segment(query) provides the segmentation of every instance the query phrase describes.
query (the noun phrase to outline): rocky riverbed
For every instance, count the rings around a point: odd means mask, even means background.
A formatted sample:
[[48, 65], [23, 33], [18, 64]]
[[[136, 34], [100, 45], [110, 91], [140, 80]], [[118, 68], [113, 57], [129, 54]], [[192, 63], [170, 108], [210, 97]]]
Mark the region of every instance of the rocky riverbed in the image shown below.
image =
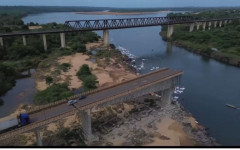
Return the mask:
[[132, 101], [127, 103], [115, 105], [108, 107], [103, 110], [97, 111], [93, 114], [93, 127], [94, 135], [98, 137], [99, 140], [92, 143], [89, 145], [106, 146], [213, 146], [220, 145], [213, 138], [209, 136], [205, 128], [201, 125], [196, 122], [192, 115], [185, 111], [179, 103], [169, 104], [163, 107], [161, 105], [161, 99], [155, 97], [150, 95], [137, 99], [141, 101]]

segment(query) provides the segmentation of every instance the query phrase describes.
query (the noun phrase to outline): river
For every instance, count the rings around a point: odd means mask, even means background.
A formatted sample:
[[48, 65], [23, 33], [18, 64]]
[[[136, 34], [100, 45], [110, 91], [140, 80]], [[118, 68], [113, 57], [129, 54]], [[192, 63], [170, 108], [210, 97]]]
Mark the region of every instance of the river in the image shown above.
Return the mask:
[[[179, 48], [163, 41], [159, 33], [161, 29], [160, 25], [153, 27], [147, 27], [126, 29], [110, 30], [110, 42], [118, 46], [120, 46], [128, 50], [137, 57], [136, 64], [138, 66], [143, 63], [144, 67], [141, 71], [141, 73], [145, 73], [150, 72], [152, 67], [168, 67], [174, 69], [179, 69], [184, 71], [181, 81], [182, 86], [186, 87], [185, 92], [180, 97], [180, 102], [187, 111], [191, 112], [198, 121], [209, 129], [210, 135], [217, 139], [218, 142], [223, 145], [239, 145], [240, 137], [239, 135], [240, 131], [240, 110], [232, 109], [225, 106], [226, 102], [227, 103], [240, 107], [240, 83], [239, 79], [240, 75], [240, 69], [235, 67], [224, 64], [189, 52], [182, 48]], [[89, 15], [77, 14], [69, 12], [64, 13], [47, 13], [30, 15], [23, 18], [25, 23], [32, 22], [36, 22], [42, 24], [52, 22], [63, 23], [67, 20], [88, 19], [120, 18], [166, 16], [166, 13], [142, 15]], [[102, 32], [98, 31], [98, 35], [102, 35]]]

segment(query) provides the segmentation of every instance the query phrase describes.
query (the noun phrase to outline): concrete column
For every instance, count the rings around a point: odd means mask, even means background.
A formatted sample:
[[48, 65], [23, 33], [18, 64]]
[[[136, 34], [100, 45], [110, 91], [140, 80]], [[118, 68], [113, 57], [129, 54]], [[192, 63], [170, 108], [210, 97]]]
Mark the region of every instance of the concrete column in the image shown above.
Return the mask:
[[162, 95], [161, 102], [163, 106], [165, 106], [171, 103], [172, 97], [172, 96], [174, 89], [173, 88], [169, 88], [169, 89], [162, 91]]
[[191, 23], [190, 26], [189, 32], [192, 32], [194, 29], [194, 23]]
[[232, 23], [232, 20], [229, 20], [229, 23]]
[[219, 27], [222, 27], [222, 21], [219, 21]]
[[104, 46], [109, 46], [109, 30], [103, 30], [103, 35], [104, 41], [103, 39], [104, 42]]
[[0, 37], [0, 44], [3, 48], [4, 44], [3, 39], [4, 38]]
[[94, 136], [92, 134], [91, 121], [90, 109], [82, 111], [81, 110], [80, 115], [82, 123], [82, 127], [85, 139], [86, 140], [88, 141], [92, 139], [91, 138]]
[[42, 141], [40, 135], [40, 131], [38, 130], [33, 131], [35, 132], [37, 142], [37, 146], [43, 146]]
[[43, 39], [44, 50], [47, 51], [47, 47], [46, 34], [44, 34], [42, 35]]
[[225, 20], [224, 23], [224, 27], [228, 22], [228, 20]]
[[168, 25], [167, 36], [167, 38], [170, 38], [172, 35], [174, 31], [174, 26], [172, 25]]
[[208, 22], [208, 30], [212, 29], [211, 28], [212, 23], [210, 22]]
[[203, 22], [203, 31], [205, 31], [206, 27], [206, 22]]
[[60, 33], [61, 45], [62, 48], [65, 48], [66, 47], [65, 38], [65, 33]]
[[214, 28], [218, 27], [217, 26], [217, 21], [214, 21]]
[[200, 27], [200, 22], [197, 22], [196, 25], [197, 25], [196, 28], [198, 31]]
[[23, 45], [26, 46], [27, 44], [26, 40], [26, 36], [24, 35], [22, 36], [23, 40]]

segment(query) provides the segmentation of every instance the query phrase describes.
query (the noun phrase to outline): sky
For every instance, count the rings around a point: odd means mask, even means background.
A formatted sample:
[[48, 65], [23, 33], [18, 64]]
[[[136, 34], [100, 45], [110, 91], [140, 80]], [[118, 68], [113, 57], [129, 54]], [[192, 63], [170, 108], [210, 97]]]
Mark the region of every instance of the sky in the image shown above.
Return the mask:
[[189, 6], [202, 7], [208, 7], [229, 6], [240, 6], [240, 0], [0, 0], [0, 5], [3, 6], [7, 6], [5, 5], [12, 6], [82, 6], [103, 7], [116, 7], [127, 8], [131, 7], [132, 8], [137, 7], [135, 8], [152, 7], [185, 7]]

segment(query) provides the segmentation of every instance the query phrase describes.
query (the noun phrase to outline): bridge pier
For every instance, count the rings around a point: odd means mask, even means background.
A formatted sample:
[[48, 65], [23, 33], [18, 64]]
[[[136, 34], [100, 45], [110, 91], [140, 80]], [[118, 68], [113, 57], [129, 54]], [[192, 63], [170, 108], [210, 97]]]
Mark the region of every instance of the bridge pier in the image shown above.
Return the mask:
[[203, 26], [201, 27], [203, 27], [203, 31], [205, 31], [206, 27], [206, 22], [203, 22]]
[[170, 38], [172, 35], [174, 31], [174, 25], [168, 25], [167, 36], [167, 38]]
[[84, 137], [86, 141], [90, 141], [93, 137], [92, 133], [91, 118], [90, 109], [86, 110], [84, 110], [80, 111], [80, 115], [82, 124], [82, 126]]
[[196, 29], [199, 30], [200, 26], [200, 22], [196, 22]]
[[214, 28], [218, 27], [217, 26], [217, 21], [214, 21]]
[[66, 46], [65, 37], [65, 33], [60, 33], [61, 45], [62, 48], [65, 48]]
[[26, 46], [27, 44], [26, 40], [26, 36], [24, 35], [22, 36], [23, 40], [23, 45]]
[[40, 134], [40, 132], [37, 128], [34, 132], [36, 136], [37, 146], [43, 146]]
[[229, 20], [229, 23], [232, 23], [232, 20]]
[[109, 44], [109, 30], [103, 30], [103, 38], [104, 46], [107, 46], [108, 48]]
[[172, 87], [168, 89], [167, 89], [163, 91], [162, 90], [162, 95], [161, 102], [163, 106], [165, 106], [171, 103], [172, 95], [174, 91], [173, 87]]
[[3, 48], [4, 46], [4, 44], [3, 39], [4, 38], [0, 37], [0, 44]]
[[225, 20], [224, 23], [224, 27], [228, 22], [228, 20]]
[[194, 29], [194, 23], [191, 23], [190, 26], [189, 32], [192, 32]]
[[47, 47], [46, 34], [44, 34], [42, 35], [43, 39], [44, 50], [47, 51]]
[[211, 30], [211, 27], [212, 23], [210, 22], [208, 22], [208, 30]]
[[219, 27], [222, 27], [222, 21], [219, 21]]

